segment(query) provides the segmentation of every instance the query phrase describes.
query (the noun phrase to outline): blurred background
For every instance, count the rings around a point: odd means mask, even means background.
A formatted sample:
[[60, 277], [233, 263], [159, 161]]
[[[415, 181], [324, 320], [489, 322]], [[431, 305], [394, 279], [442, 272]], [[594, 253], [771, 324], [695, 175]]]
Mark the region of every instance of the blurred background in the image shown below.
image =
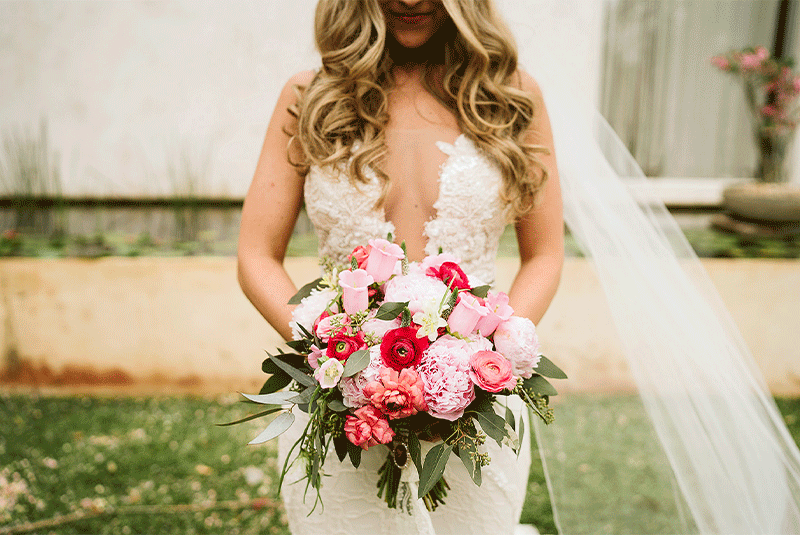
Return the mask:
[[[274, 449], [241, 447], [258, 427], [215, 428], [212, 424], [246, 415], [234, 392], [257, 391], [264, 379], [259, 368], [264, 353], [282, 342], [242, 295], [236, 282], [235, 257], [240, 211], [278, 93], [292, 73], [319, 65], [311, 34], [314, 0], [3, 0], [0, 9], [0, 419], [11, 424], [0, 429], [0, 533], [287, 532], [274, 493]], [[795, 437], [800, 433], [800, 314], [800, 140], [795, 134], [800, 111], [800, 73], [792, 61], [800, 57], [800, 0], [496, 0], [518, 38], [522, 66], [534, 75], [542, 69], [580, 69], [588, 94], [634, 156], [700, 256], [744, 336]], [[569, 235], [569, 253], [560, 292], [539, 328], [546, 351], [571, 377], [563, 392], [593, 400], [631, 392], [633, 386], [598, 283]], [[317, 276], [316, 237], [302, 213], [290, 245], [287, 269], [299, 285]], [[555, 530], [540, 469], [533, 476], [523, 520], [548, 533]], [[498, 262], [498, 287], [508, 287], [518, 262], [513, 233], [505, 233]]]

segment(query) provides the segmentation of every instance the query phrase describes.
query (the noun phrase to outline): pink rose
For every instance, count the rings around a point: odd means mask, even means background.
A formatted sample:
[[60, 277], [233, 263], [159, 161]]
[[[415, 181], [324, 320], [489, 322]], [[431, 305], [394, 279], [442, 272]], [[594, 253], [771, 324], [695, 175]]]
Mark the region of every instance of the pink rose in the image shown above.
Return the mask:
[[481, 336], [490, 336], [501, 322], [510, 318], [513, 313], [513, 309], [508, 305], [509, 301], [508, 295], [502, 292], [490, 292], [484, 301], [484, 305], [488, 312], [478, 320], [477, 328]]
[[340, 333], [331, 338], [327, 347], [326, 356], [340, 361], [345, 362], [350, 355], [356, 351], [367, 348], [365, 341], [363, 332], [359, 332], [353, 336], [349, 336]]
[[447, 321], [451, 332], [466, 336], [473, 332], [480, 318], [488, 314], [488, 309], [479, 302], [478, 298], [468, 293], [460, 293], [458, 302], [449, 316]]
[[346, 436], [354, 445], [359, 446], [366, 450], [370, 447], [379, 444], [386, 444], [392, 441], [395, 434], [389, 425], [387, 420], [381, 416], [380, 412], [375, 407], [367, 405], [355, 411], [355, 417], [347, 415], [344, 429]]
[[360, 269], [365, 269], [370, 250], [370, 246], [368, 244], [367, 246], [359, 245], [353, 251], [349, 256], [348, 254], [348, 260], [351, 261], [355, 259], [357, 263], [357, 267]]
[[348, 270], [342, 271], [339, 275], [339, 282], [343, 290], [343, 294], [342, 298], [345, 311], [348, 314], [353, 314], [367, 309], [369, 304], [368, 287], [375, 282], [372, 276], [362, 269], [358, 269], [353, 271]]
[[412, 415], [427, 408], [423, 397], [424, 387], [422, 380], [415, 370], [406, 368], [399, 372], [391, 368], [383, 368], [380, 373], [379, 381], [368, 383], [364, 389], [365, 394], [373, 405], [391, 419], [404, 418]]
[[315, 327], [315, 333], [320, 340], [324, 342], [328, 342], [330, 337], [343, 332], [346, 334], [350, 334], [349, 323], [350, 320], [346, 314], [330, 314], [325, 312], [323, 317], [320, 318]]
[[368, 241], [370, 248], [365, 269], [373, 277], [376, 282], [383, 282], [389, 279], [393, 273], [398, 261], [405, 257], [401, 247], [384, 239], [374, 239]]
[[516, 386], [517, 382], [512, 373], [511, 364], [503, 355], [494, 351], [477, 351], [470, 359], [470, 376], [477, 386], [488, 392], [499, 392], [505, 389], [511, 390]]

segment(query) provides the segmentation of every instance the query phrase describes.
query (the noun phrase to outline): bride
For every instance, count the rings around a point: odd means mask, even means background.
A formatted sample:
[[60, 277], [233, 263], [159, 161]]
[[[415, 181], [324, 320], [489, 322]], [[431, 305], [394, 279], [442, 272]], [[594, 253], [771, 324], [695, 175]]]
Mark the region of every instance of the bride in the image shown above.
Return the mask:
[[[424, 0], [321, 0], [317, 6], [315, 34], [323, 65], [319, 72], [301, 72], [288, 81], [277, 104], [242, 214], [239, 275], [245, 294], [284, 338], [291, 339], [291, 309], [285, 304], [296, 291], [281, 263], [302, 201], [319, 235], [319, 252], [341, 263], [356, 245], [391, 232], [397, 242], [405, 241], [411, 261], [442, 250], [459, 256], [467, 273], [492, 284], [499, 237], [508, 221], [514, 220], [522, 264], [509, 294], [514, 313], [539, 322], [557, 289], [563, 258], [562, 205], [549, 120], [536, 81], [518, 68], [511, 36], [490, 1]], [[482, 487], [475, 486], [457, 458], [453, 457], [444, 475], [450, 487], [446, 504], [430, 515], [437, 534], [511, 534], [518, 522], [527, 485], [529, 448], [518, 459], [511, 449], [494, 447]], [[375, 495], [376, 472], [385, 457], [374, 447], [367, 452], [358, 471], [334, 458], [324, 464], [330, 477], [321, 485], [324, 508], [307, 517], [311, 504], [303, 503], [303, 485], [285, 485], [282, 492], [292, 533], [395, 533], [391, 511]], [[297, 438], [289, 432], [281, 437], [281, 456]]]
[[[243, 210], [239, 249], [239, 279], [246, 296], [284, 338], [291, 339], [292, 310], [286, 304], [296, 290], [282, 264], [297, 214], [304, 203], [319, 237], [319, 253], [340, 262], [355, 246], [391, 232], [406, 243], [412, 261], [442, 249], [461, 257], [462, 265], [487, 284], [493, 282], [498, 239], [507, 220], [514, 221], [522, 262], [509, 294], [516, 313], [539, 323], [556, 290], [562, 264], [564, 219], [597, 270], [641, 396], [639, 401], [657, 436], [658, 457], [646, 467], [649, 484], [669, 493], [670, 508], [634, 487], [584, 497], [583, 488], [562, 484], [570, 476], [563, 441], [579, 435], [589, 445], [621, 430], [598, 426], [592, 439], [586, 426], [541, 431], [539, 444], [554, 477], [548, 483], [561, 532], [800, 533], [800, 457], [739, 336], [673, 220], [653, 198], [632, 199], [618, 176], [644, 178], [638, 167], [603, 119], [586, 111], [583, 95], [558, 78], [579, 75], [566, 67], [551, 70], [546, 84], [519, 69], [512, 39], [490, 0], [319, 0], [314, 30], [323, 65], [317, 72], [301, 72], [288, 81], [278, 101]], [[360, 471], [333, 458], [324, 463], [329, 477], [322, 484], [323, 508], [306, 517], [312, 505], [303, 501], [303, 485], [284, 485], [283, 492], [290, 528], [295, 535], [324, 533], [397, 534], [391, 511], [375, 496], [376, 471], [384, 456], [375, 447], [365, 454]], [[494, 449], [481, 487], [474, 486], [459, 462], [449, 463], [444, 476], [452, 488], [445, 504], [431, 515], [436, 533], [514, 533], [524, 498], [530, 454], [526, 449], [519, 457]], [[604, 503], [606, 517], [624, 520], [594, 527], [563, 521], [584, 517], [587, 500]], [[626, 526], [624, 516], [637, 507], [651, 512], [654, 522]], [[617, 469], [630, 470], [641, 457], [622, 454]], [[280, 456], [294, 440], [290, 431], [281, 437]], [[657, 514], [676, 520], [656, 527]], [[650, 467], [667, 468], [663, 481]]]

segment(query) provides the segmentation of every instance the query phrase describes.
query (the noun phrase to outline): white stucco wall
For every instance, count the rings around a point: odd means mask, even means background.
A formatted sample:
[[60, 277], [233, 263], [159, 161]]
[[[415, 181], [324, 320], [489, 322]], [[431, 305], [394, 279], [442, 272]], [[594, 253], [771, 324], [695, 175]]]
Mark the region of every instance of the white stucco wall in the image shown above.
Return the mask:
[[[318, 65], [313, 45], [312, 30], [314, 0], [175, 0], [155, 1], [133, 0], [3, 0], [0, 9], [0, 136], [26, 131], [35, 136], [41, 120], [46, 121], [51, 149], [59, 153], [59, 170], [68, 195], [160, 195], [186, 186], [174, 176], [189, 168], [201, 192], [210, 195], [243, 196], [251, 178], [266, 126], [281, 87], [293, 72]], [[500, 5], [515, 31], [520, 32], [524, 66], [531, 72], [573, 63], [586, 71], [590, 88], [597, 83], [600, 2], [581, 0], [499, 0]], [[0, 146], [0, 161], [7, 156]]]

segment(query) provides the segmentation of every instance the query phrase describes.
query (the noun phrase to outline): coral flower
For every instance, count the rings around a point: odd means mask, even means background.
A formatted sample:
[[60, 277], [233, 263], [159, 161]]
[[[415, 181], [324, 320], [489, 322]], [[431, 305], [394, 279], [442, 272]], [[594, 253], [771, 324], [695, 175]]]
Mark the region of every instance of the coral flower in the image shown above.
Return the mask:
[[375, 407], [368, 405], [355, 411], [355, 416], [347, 416], [344, 427], [345, 435], [351, 443], [366, 450], [370, 447], [379, 444], [386, 444], [392, 441], [395, 434], [389, 425], [388, 422]]
[[373, 406], [392, 419], [408, 417], [427, 408], [423, 395], [424, 391], [424, 384], [416, 371], [409, 368], [405, 368], [399, 372], [391, 368], [383, 368], [380, 373], [379, 381], [372, 382], [366, 385], [364, 392], [369, 399]]

